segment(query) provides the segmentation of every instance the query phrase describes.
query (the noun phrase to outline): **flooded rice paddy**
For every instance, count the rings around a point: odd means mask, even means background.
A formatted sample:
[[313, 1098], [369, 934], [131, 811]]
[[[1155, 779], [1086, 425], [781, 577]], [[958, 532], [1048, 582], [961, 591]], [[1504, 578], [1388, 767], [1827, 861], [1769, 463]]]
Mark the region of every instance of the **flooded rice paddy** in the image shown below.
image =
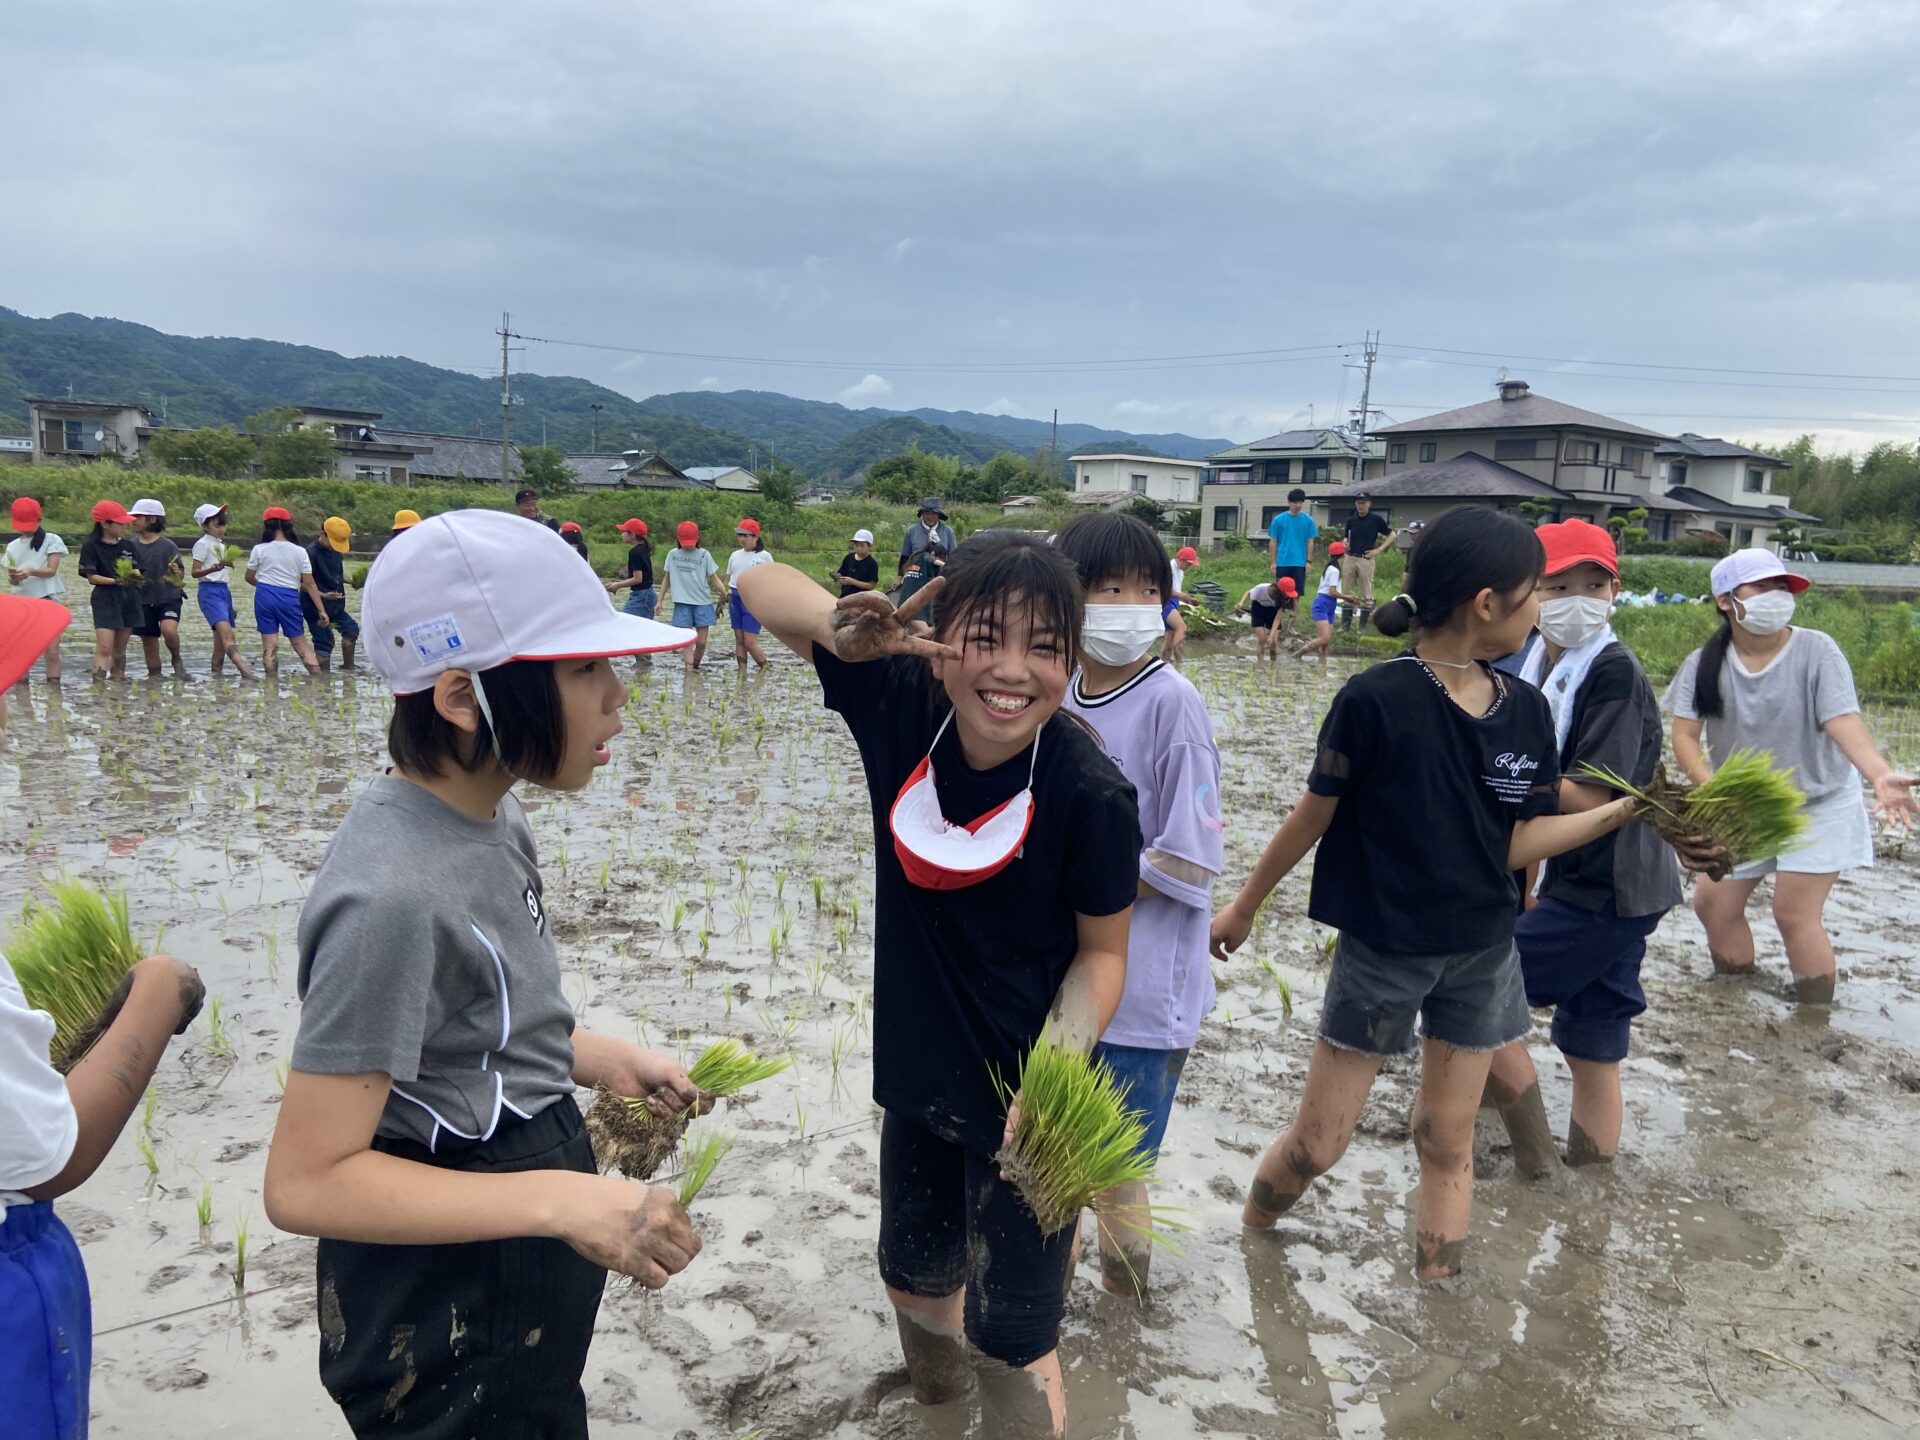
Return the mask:
[[[1147, 1309], [1105, 1296], [1090, 1256], [1074, 1282], [1063, 1349], [1075, 1437], [1123, 1437], [1894, 1437], [1920, 1433], [1920, 850], [1888, 844], [1878, 869], [1842, 877], [1829, 910], [1844, 976], [1832, 1013], [1800, 1013], [1780, 997], [1785, 960], [1761, 924], [1762, 979], [1714, 980], [1692, 915], [1673, 914], [1654, 939], [1645, 977], [1651, 1006], [1625, 1070], [1628, 1118], [1620, 1163], [1530, 1187], [1516, 1178], [1500, 1131], [1483, 1123], [1467, 1274], [1424, 1290], [1410, 1276], [1412, 1068], [1389, 1067], [1344, 1161], [1273, 1234], [1244, 1235], [1237, 1215], [1255, 1160], [1296, 1104], [1327, 973], [1324, 938], [1305, 918], [1305, 873], [1282, 887], [1242, 956], [1217, 971], [1222, 996], [1185, 1073], [1155, 1197], [1187, 1212], [1183, 1253], [1156, 1258]], [[805, 669], [784, 655], [741, 683], [725, 658], [689, 680], [676, 662], [638, 670], [614, 763], [574, 797], [527, 790], [569, 993], [586, 1025], [690, 1055], [720, 1034], [791, 1051], [798, 1064], [722, 1114], [738, 1143], [695, 1208], [707, 1248], [663, 1293], [610, 1287], [585, 1377], [596, 1436], [957, 1437], [970, 1433], [965, 1406], [929, 1413], [912, 1404], [871, 1255], [877, 1227], [877, 1115], [869, 1101], [872, 832], [856, 752]], [[86, 1254], [95, 1304], [95, 1435], [174, 1440], [229, 1435], [299, 1440], [345, 1433], [317, 1378], [311, 1241], [274, 1233], [260, 1203], [262, 1169], [294, 1026], [295, 921], [326, 842], [379, 759], [388, 699], [366, 673], [263, 684], [162, 682], [16, 689], [0, 771], [0, 906], [11, 915], [38, 874], [67, 870], [127, 891], [139, 932], [197, 965], [218, 1003], [169, 1051], [153, 1086], [150, 1174], [135, 1119], [96, 1179], [60, 1207]], [[1265, 666], [1227, 648], [1189, 659], [1221, 741], [1230, 884], [1238, 884], [1302, 781], [1317, 721], [1347, 667]], [[1564, 1131], [1569, 1085], [1540, 1024], [1534, 1040], [1550, 1113]], [[246, 1228], [244, 1298], [233, 1281], [240, 1228]], [[1258, 957], [1273, 959], [1291, 991], [1289, 1009]]]

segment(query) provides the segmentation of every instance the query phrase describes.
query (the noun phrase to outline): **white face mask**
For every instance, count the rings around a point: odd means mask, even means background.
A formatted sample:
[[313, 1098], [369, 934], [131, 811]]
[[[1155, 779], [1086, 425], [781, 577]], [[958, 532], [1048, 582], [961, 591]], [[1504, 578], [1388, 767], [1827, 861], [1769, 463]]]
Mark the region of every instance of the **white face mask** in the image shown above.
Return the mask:
[[1160, 605], [1150, 604], [1091, 604], [1086, 606], [1082, 632], [1082, 645], [1087, 655], [1101, 665], [1122, 666], [1137, 661], [1166, 630]]
[[1775, 634], [1791, 623], [1797, 601], [1792, 593], [1780, 590], [1770, 590], [1744, 600], [1735, 599], [1735, 621], [1750, 633], [1762, 636]]
[[1611, 598], [1596, 596], [1565, 596], [1541, 601], [1538, 627], [1544, 639], [1564, 650], [1576, 648], [1603, 632], [1608, 626], [1612, 605]]

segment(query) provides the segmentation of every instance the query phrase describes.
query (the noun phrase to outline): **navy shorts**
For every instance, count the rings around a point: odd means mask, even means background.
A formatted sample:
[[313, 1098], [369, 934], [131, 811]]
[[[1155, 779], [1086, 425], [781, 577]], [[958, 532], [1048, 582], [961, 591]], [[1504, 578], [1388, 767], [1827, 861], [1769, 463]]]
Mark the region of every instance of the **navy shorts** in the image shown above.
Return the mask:
[[1094, 1047], [1093, 1058], [1106, 1064], [1126, 1093], [1125, 1108], [1140, 1113], [1147, 1127], [1139, 1150], [1149, 1158], [1156, 1159], [1165, 1136], [1178, 1083], [1189, 1052], [1185, 1049], [1163, 1050], [1099, 1043]]
[[1051, 1237], [1045, 1236], [1013, 1185], [1002, 1178], [991, 1154], [955, 1145], [889, 1110], [884, 1116], [880, 1144], [881, 1220], [878, 1259], [884, 1283], [916, 1297], [943, 1298], [965, 1289], [964, 1326], [967, 1339], [984, 1353], [1012, 1367], [1024, 1367], [1057, 1349], [1076, 1229], [1071, 1225]]
[[1546, 897], [1516, 921], [1516, 936], [1529, 1006], [1554, 1009], [1550, 1035], [1556, 1048], [1569, 1057], [1596, 1063], [1618, 1063], [1629, 1054], [1630, 1022], [1647, 1008], [1639, 977], [1647, 941], [1666, 912], [1640, 917], [1618, 918], [1611, 899], [1601, 911], [1589, 911]]
[[119, 586], [92, 586], [90, 598], [91, 612], [94, 628], [112, 630], [133, 628], [142, 622], [142, 606], [132, 588]]
[[169, 620], [178, 623], [182, 607], [180, 599], [168, 602], [151, 604], [143, 602], [141, 606], [141, 618], [133, 628], [135, 635], [144, 638], [160, 638], [162, 622]]
[[312, 642], [317, 654], [330, 655], [334, 648], [336, 635], [343, 639], [357, 641], [361, 633], [357, 620], [348, 612], [346, 602], [328, 600], [326, 604], [327, 627], [312, 626]]
[[1323, 1002], [1320, 1036], [1339, 1049], [1385, 1058], [1414, 1050], [1417, 1016], [1421, 1035], [1466, 1051], [1489, 1052], [1525, 1035], [1531, 1024], [1518, 954], [1511, 939], [1481, 951], [1438, 955], [1409, 955], [1381, 953], [1344, 932], [1339, 937]]
[[232, 626], [235, 617], [231, 589], [225, 581], [203, 581], [196, 588], [196, 599], [201, 612], [211, 627], [224, 623]]
[[300, 602], [300, 592], [286, 587], [264, 584], [256, 586], [254, 601], [256, 624], [261, 635], [275, 634], [298, 639], [304, 634], [304, 623]]
[[729, 591], [728, 604], [731, 628], [747, 634], [759, 634], [762, 630], [761, 624], [744, 605], [737, 590]]

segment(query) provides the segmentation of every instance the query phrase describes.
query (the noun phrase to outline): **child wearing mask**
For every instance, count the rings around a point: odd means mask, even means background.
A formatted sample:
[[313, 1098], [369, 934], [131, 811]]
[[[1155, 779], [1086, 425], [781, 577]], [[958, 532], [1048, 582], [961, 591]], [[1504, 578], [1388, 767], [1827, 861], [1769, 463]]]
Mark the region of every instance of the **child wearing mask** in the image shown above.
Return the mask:
[[[1043, 1027], [1056, 1044], [1089, 1051], [1111, 1020], [1125, 984], [1128, 921], [1138, 884], [1141, 848], [1133, 791], [1082, 724], [1059, 713], [1079, 654], [1085, 605], [1077, 571], [1056, 549], [1020, 532], [986, 531], [967, 540], [952, 557], [943, 580], [897, 611], [881, 595], [864, 593], [836, 602], [817, 583], [785, 565], [758, 566], [740, 576], [743, 599], [775, 636], [815, 667], [828, 707], [842, 715], [859, 747], [870, 793], [876, 850], [874, 1101], [882, 1108], [880, 1266], [917, 1398], [930, 1405], [958, 1397], [967, 1385], [967, 1342], [982, 1355], [981, 1404], [1014, 1433], [1063, 1434], [1067, 1404], [1057, 1344], [1073, 1247], [1071, 1227], [1048, 1237], [992, 1159], [1010, 1129], [993, 1076], [1013, 1077]], [[932, 636], [916, 635], [907, 623], [937, 592], [941, 602]]]
[[[1163, 626], [1163, 601], [1171, 582], [1166, 555], [1151, 527], [1131, 515], [1104, 513], [1075, 517], [1058, 533], [1054, 548], [1075, 564], [1086, 589], [1080, 665], [1069, 686], [1066, 707], [1094, 727], [1106, 752], [1134, 787], [1143, 840], [1129, 941], [1126, 986], [1119, 1006], [1094, 1052], [1127, 1088], [1127, 1105], [1145, 1116], [1144, 1153], [1157, 1158], [1184, 1063], [1216, 995], [1207, 952], [1213, 883], [1221, 868], [1224, 836], [1219, 804], [1220, 763], [1205, 705], [1190, 681], [1149, 653]], [[1151, 1252], [1149, 1195], [1144, 1182], [1110, 1191], [1096, 1206], [1102, 1283], [1114, 1295], [1145, 1298]]]
[[234, 628], [235, 616], [230, 580], [230, 567], [226, 558], [227, 507], [204, 503], [196, 508], [195, 517], [203, 532], [191, 551], [191, 572], [196, 582], [196, 600], [214, 635], [214, 650], [210, 669], [215, 677], [222, 675], [224, 662], [230, 659], [237, 674], [250, 680], [253, 673], [240, 653]]

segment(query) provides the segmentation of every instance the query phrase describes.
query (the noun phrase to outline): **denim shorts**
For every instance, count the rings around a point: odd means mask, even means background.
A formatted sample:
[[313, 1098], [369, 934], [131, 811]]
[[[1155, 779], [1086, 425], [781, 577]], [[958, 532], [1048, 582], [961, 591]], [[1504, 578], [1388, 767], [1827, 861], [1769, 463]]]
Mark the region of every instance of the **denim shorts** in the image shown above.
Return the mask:
[[260, 583], [254, 592], [256, 627], [262, 635], [274, 634], [299, 639], [304, 633], [304, 621], [299, 601], [300, 592], [290, 588]]
[[1527, 1034], [1531, 1023], [1518, 953], [1511, 939], [1477, 952], [1435, 955], [1386, 954], [1344, 933], [1339, 938], [1323, 1003], [1320, 1036], [1337, 1048], [1383, 1058], [1408, 1053], [1415, 1048], [1417, 1016], [1420, 1035], [1467, 1051], [1489, 1052]]
[[673, 609], [673, 625], [678, 628], [687, 629], [707, 628], [713, 626], [716, 616], [716, 606], [709, 604], [687, 604], [676, 602]]
[[655, 618], [657, 602], [657, 591], [653, 586], [629, 589], [623, 609], [625, 614], [647, 619]]
[[731, 628], [746, 634], [759, 634], [762, 630], [761, 624], [747, 609], [741, 600], [738, 591], [729, 591], [728, 604]]
[[1140, 1113], [1147, 1126], [1139, 1151], [1149, 1158], [1157, 1159], [1168, 1126], [1173, 1100], [1189, 1052], [1185, 1049], [1163, 1050], [1100, 1043], [1095, 1046], [1092, 1057], [1106, 1064], [1126, 1093], [1125, 1108]]
[[1647, 1008], [1639, 977], [1647, 941], [1666, 912], [1639, 917], [1618, 918], [1610, 899], [1601, 911], [1587, 911], [1552, 898], [1544, 898], [1516, 921], [1516, 934], [1528, 1004], [1535, 1008], [1554, 1008], [1551, 1033], [1554, 1046], [1569, 1057], [1596, 1063], [1618, 1063], [1629, 1054], [1630, 1022]]

